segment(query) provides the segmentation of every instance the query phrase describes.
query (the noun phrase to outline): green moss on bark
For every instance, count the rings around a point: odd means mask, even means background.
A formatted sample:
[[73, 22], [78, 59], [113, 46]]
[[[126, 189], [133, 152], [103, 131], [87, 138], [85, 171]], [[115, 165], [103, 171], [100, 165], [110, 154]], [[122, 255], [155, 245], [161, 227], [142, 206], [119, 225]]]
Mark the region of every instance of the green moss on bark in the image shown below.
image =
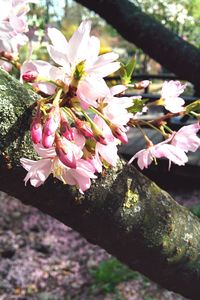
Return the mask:
[[28, 131], [30, 123], [30, 119], [32, 111], [32, 104], [37, 100], [37, 95], [30, 90], [26, 89], [20, 84], [18, 80], [14, 80], [9, 74], [4, 71], [0, 69], [0, 99], [1, 103], [0, 108], [0, 150], [3, 155], [1, 157], [5, 165], [9, 165], [9, 167], [15, 165], [19, 165], [19, 161], [20, 157], [35, 157], [35, 155], [32, 148], [32, 144], [30, 140], [30, 136]]

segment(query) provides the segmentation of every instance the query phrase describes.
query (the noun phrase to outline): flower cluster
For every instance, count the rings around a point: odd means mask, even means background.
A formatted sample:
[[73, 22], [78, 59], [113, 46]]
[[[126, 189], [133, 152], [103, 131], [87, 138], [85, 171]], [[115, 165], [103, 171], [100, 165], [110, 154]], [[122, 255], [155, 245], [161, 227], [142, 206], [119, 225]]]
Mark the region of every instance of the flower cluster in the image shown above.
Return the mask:
[[[100, 44], [97, 38], [90, 35], [91, 21], [83, 21], [68, 43], [60, 31], [54, 28], [49, 29], [48, 33], [52, 43], [48, 48], [49, 54], [58, 66], [57, 67], [42, 61], [27, 61], [21, 68], [21, 79], [30, 83], [44, 96], [38, 102], [35, 116], [32, 122], [30, 132], [35, 149], [41, 159], [36, 162], [22, 158], [21, 163], [28, 172], [25, 181], [29, 179], [32, 185], [40, 186], [51, 173], [57, 178], [70, 185], [76, 185], [82, 193], [91, 186], [90, 178], [96, 178], [95, 172], [101, 172], [103, 166], [115, 166], [118, 159], [117, 146], [120, 142], [127, 143], [127, 124], [132, 115], [127, 109], [132, 106], [133, 98], [121, 95], [127, 87], [120, 85], [109, 88], [103, 78], [121, 67], [119, 63], [114, 61], [119, 57], [114, 52], [98, 56]], [[121, 97], [115, 97], [120, 93]]]
[[134, 159], [138, 158], [138, 166], [142, 169], [147, 168], [151, 164], [153, 160], [156, 160], [156, 158], [165, 158], [169, 159], [169, 169], [172, 162], [180, 166], [185, 165], [189, 159], [186, 154], [188, 151], [195, 152], [200, 145], [200, 138], [196, 135], [200, 129], [200, 123], [196, 123], [187, 126], [183, 126], [178, 132], [174, 132], [164, 141], [155, 145], [148, 143], [147, 149], [141, 150], [134, 155], [129, 162], [130, 165]]
[[[186, 114], [191, 112], [184, 106], [184, 101], [180, 96], [186, 86], [178, 81], [164, 82], [160, 99], [148, 104], [140, 96], [134, 97], [127, 97], [124, 93], [128, 86], [139, 90], [147, 87], [150, 83], [147, 79], [138, 83], [130, 84], [134, 63], [133, 58], [124, 70], [124, 77], [122, 81], [125, 85], [116, 85], [108, 88], [104, 78], [123, 67], [117, 61], [118, 55], [112, 52], [100, 55], [100, 40], [91, 34], [91, 21], [83, 21], [68, 42], [60, 31], [55, 28], [48, 28], [48, 35], [50, 44], [46, 47], [53, 64], [40, 60], [28, 60], [23, 63], [20, 76], [21, 82], [28, 82], [40, 96], [36, 106], [35, 114], [31, 124], [30, 131], [35, 151], [39, 157], [37, 161], [21, 158], [21, 164], [28, 172], [25, 178], [25, 185], [29, 179], [31, 184], [36, 187], [41, 186], [51, 173], [52, 175], [64, 183], [78, 187], [81, 194], [91, 186], [91, 179], [95, 179], [100, 172], [105, 168], [116, 165], [118, 159], [117, 146], [121, 143], [128, 143], [127, 132], [130, 126], [139, 127], [144, 124], [155, 127], [164, 135], [165, 140], [155, 146], [144, 133], [148, 148], [140, 151], [133, 156], [130, 162], [138, 157], [138, 164], [141, 169], [148, 167], [153, 160], [164, 157], [179, 165], [184, 165], [188, 159], [186, 153], [190, 151], [196, 151], [200, 144], [200, 140], [197, 135], [200, 128], [199, 123], [183, 127], [177, 132], [173, 132], [167, 129], [165, 119], [154, 120], [154, 124], [142, 121], [142, 114], [147, 111], [149, 106], [156, 105], [162, 105], [169, 111], [168, 115]], [[26, 0], [2, 0], [5, 4], [0, 16], [0, 65], [9, 72], [11, 68], [10, 64], [17, 56], [19, 46], [28, 41], [25, 33], [27, 29], [26, 15], [29, 9], [28, 3], [36, 1]]]
[[26, 17], [27, 12], [28, 13], [29, 9], [28, 2], [36, 2], [33, 0], [1, 0], [1, 6], [2, 8], [0, 12], [0, 56], [6, 60], [0, 59], [0, 66], [4, 68], [5, 70], [9, 71], [12, 69], [12, 65], [9, 62], [17, 57], [19, 47], [28, 42], [28, 38], [24, 33], [28, 31], [28, 27]]

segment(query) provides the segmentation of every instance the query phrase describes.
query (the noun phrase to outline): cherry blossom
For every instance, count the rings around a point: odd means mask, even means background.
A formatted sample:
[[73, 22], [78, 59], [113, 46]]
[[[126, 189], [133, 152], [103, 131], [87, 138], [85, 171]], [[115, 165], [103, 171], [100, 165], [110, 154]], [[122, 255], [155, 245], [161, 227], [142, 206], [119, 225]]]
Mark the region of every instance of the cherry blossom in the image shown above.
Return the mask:
[[157, 158], [165, 158], [169, 159], [170, 163], [172, 162], [180, 166], [185, 165], [185, 164], [188, 160], [187, 156], [184, 151], [180, 148], [176, 147], [170, 143], [173, 137], [171, 134], [170, 138], [166, 139], [166, 140], [155, 145], [151, 145], [145, 149], [141, 150], [134, 155], [129, 162], [130, 165], [136, 157], [138, 160], [137, 162], [140, 169], [148, 168], [148, 167], [152, 162], [154, 160], [156, 161]]
[[[24, 33], [28, 31], [28, 26], [26, 16], [29, 10], [29, 6], [28, 3], [32, 2], [36, 2], [38, 1], [20, 0], [21, 1], [13, 0], [2, 0], [2, 8], [3, 8], [0, 12], [0, 53], [4, 55], [4, 54], [10, 53], [14, 59], [17, 57], [19, 48], [23, 45], [28, 42], [28, 38]], [[12, 66], [9, 62], [5, 63], [4, 60], [0, 60], [0, 65], [7, 71], [11, 71]]]
[[104, 145], [101, 143], [98, 142], [97, 141], [95, 150], [97, 158], [100, 155], [106, 162], [113, 166], [115, 166], [119, 158], [117, 153], [118, 151], [117, 146], [118, 142], [116, 138], [113, 135], [111, 130], [104, 120], [98, 116], [95, 116], [94, 120], [96, 124], [97, 124], [104, 134], [105, 135], [106, 145]]
[[94, 174], [96, 170], [91, 162], [82, 159], [78, 159], [76, 163], [77, 165], [75, 169], [70, 168], [65, 166], [58, 158], [54, 147], [46, 149], [41, 145], [37, 144], [34, 147], [39, 156], [41, 156], [41, 160], [35, 161], [29, 159], [21, 158], [20, 161], [22, 165], [28, 172], [24, 180], [26, 185], [29, 179], [32, 186], [37, 187], [43, 184], [50, 174], [62, 181], [66, 184], [78, 186], [80, 192], [82, 193], [90, 187], [91, 183], [91, 179], [95, 179], [97, 177]]
[[200, 124], [198, 123], [197, 123], [181, 127], [179, 130], [174, 136], [171, 142], [171, 144], [181, 149], [186, 152], [190, 151], [195, 152], [200, 146], [200, 139], [197, 135], [197, 134], [200, 129]]
[[50, 63], [40, 60], [37, 60], [33, 61], [29, 60], [23, 63], [20, 71], [21, 73], [21, 81], [30, 82], [32, 82], [33, 87], [37, 88], [41, 91], [48, 95], [53, 95], [56, 91], [56, 82], [54, 85], [54, 81], [59, 80], [64, 80], [64, 74], [62, 70], [56, 67], [51, 65]]
[[170, 80], [172, 81], [165, 81], [162, 87], [161, 95], [161, 99], [163, 99], [165, 108], [171, 112], [174, 113], [179, 112], [184, 110], [183, 106], [185, 102], [182, 98], [179, 97], [180, 94], [183, 93], [186, 86], [187, 85], [183, 85], [178, 81], [174, 81]]
[[[139, 96], [129, 97], [123, 94], [127, 87], [120, 84], [109, 88], [104, 77], [114, 72], [120, 68], [120, 63], [116, 61], [119, 56], [113, 52], [99, 55], [100, 45], [99, 39], [90, 35], [91, 27], [91, 21], [83, 21], [68, 42], [60, 31], [54, 28], [48, 28], [48, 35], [52, 44], [47, 46], [51, 59], [55, 62], [56, 66], [45, 61], [28, 59], [21, 67], [21, 82], [28, 82], [41, 97], [37, 100], [35, 112], [30, 128], [31, 136], [34, 148], [39, 157], [37, 161], [21, 158], [21, 164], [28, 171], [24, 180], [26, 185], [30, 179], [30, 184], [36, 187], [41, 186], [51, 174], [65, 184], [76, 186], [82, 194], [91, 186], [91, 180], [97, 178], [96, 173], [101, 173], [104, 168], [115, 166], [119, 158], [118, 153], [118, 145], [122, 143], [126, 144], [128, 140], [127, 132], [130, 126], [141, 126], [149, 124], [141, 118], [148, 106], [144, 106], [146, 101]], [[158, 129], [164, 135], [165, 140], [155, 145], [148, 139], [144, 132], [144, 137], [148, 143], [147, 148], [139, 151], [130, 159], [129, 164], [136, 158], [140, 169], [146, 168], [153, 162], [160, 158], [168, 158], [170, 167], [172, 162], [180, 166], [185, 165], [188, 160], [186, 153], [190, 151], [196, 151], [200, 144], [200, 139], [197, 135], [200, 128], [200, 123], [182, 127], [178, 132], [171, 132], [167, 126], [164, 118], [160, 118], [148, 126]], [[179, 97], [186, 87], [178, 81], [166, 81], [163, 85], [160, 99], [152, 104], [164, 105], [166, 109], [173, 113], [184, 112], [184, 100]], [[25, 32], [26, 28], [25, 18], [28, 1], [13, 0], [12, 5], [17, 6], [22, 4], [22, 16], [15, 12], [16, 31], [10, 23], [11, 18], [6, 19], [4, 25], [4, 35], [6, 36], [14, 30], [14, 37], [18, 38]], [[150, 83], [147, 79], [133, 85], [139, 89], [147, 87]], [[9, 43], [4, 37], [3, 43]], [[18, 28], [20, 21], [23, 26]]]
[[63, 68], [66, 76], [65, 82], [71, 82], [71, 78], [75, 79], [73, 84], [77, 85], [77, 95], [79, 98], [84, 109], [91, 105], [96, 106], [96, 99], [100, 97], [104, 97], [110, 92], [103, 78], [108, 75], [114, 72], [120, 68], [119, 62], [114, 62], [118, 57], [118, 55], [114, 53], [108, 53], [98, 56], [100, 48], [99, 40], [95, 37], [90, 35], [91, 25], [91, 21], [83, 21], [68, 43], [67, 41], [60, 31], [54, 28], [49, 28], [48, 33], [52, 43], [48, 48], [49, 54], [54, 61]]
[[3, 4], [2, 5], [3, 8], [0, 13], [0, 34], [1, 46], [0, 51], [16, 52], [18, 45], [20, 45], [26, 41], [27, 41], [27, 38], [22, 34], [28, 31], [28, 27], [26, 17], [27, 12], [28, 14], [29, 8], [28, 3], [32, 2], [36, 2], [34, 1], [28, 1], [22, 0], [18, 1], [14, 0], [2, 0]]

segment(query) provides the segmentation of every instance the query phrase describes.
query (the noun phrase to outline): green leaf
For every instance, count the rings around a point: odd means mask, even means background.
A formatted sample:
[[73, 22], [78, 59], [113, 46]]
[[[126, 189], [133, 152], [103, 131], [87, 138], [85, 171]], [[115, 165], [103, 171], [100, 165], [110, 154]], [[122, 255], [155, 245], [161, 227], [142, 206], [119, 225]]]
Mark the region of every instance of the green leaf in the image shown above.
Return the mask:
[[129, 62], [125, 65], [121, 63], [120, 75], [122, 83], [122, 84], [126, 85], [130, 83], [131, 82], [131, 78], [136, 65], [136, 61], [135, 57], [132, 57]]
[[136, 60], [135, 57], [132, 57], [128, 63], [125, 68], [126, 68], [126, 70], [128, 78], [130, 78], [131, 81], [131, 77], [135, 68], [136, 64]]
[[141, 112], [143, 108], [145, 105], [145, 103], [150, 99], [141, 99], [137, 98], [139, 99], [134, 99], [133, 104], [132, 106], [128, 108], [128, 112], [133, 113]]

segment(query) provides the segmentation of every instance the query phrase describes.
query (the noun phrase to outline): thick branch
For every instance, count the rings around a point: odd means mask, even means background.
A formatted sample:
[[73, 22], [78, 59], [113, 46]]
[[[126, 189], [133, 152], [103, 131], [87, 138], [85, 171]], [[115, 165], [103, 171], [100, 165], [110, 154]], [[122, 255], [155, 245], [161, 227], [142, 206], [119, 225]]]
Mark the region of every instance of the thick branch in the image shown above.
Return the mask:
[[158, 22], [143, 12], [136, 6], [128, 0], [97, 0], [93, 1], [87, 0], [75, 0], [79, 3], [96, 12], [116, 29], [124, 38], [133, 43], [140, 48], [151, 57], [157, 61], [162, 65], [182, 78], [191, 82], [199, 89], [200, 81], [199, 73], [200, 71], [200, 50], [196, 48], [173, 33]]
[[26, 90], [23, 86], [2, 71], [0, 71], [0, 148], [1, 152], [0, 175], [0, 189], [20, 199], [23, 203], [34, 206], [78, 231], [91, 242], [99, 245], [135, 270], [139, 271], [168, 289], [178, 292], [187, 297], [198, 300], [200, 291], [199, 279], [200, 275], [200, 222], [188, 210], [180, 206], [165, 192], [131, 166], [127, 166], [120, 162], [116, 168], [97, 180], [85, 195], [80, 195], [76, 189], [66, 186], [51, 178], [41, 187], [36, 189], [29, 185], [25, 187], [23, 181], [25, 173], [18, 165], [19, 156], [31, 156], [30, 141], [26, 131], [29, 122], [30, 108], [34, 95]]

